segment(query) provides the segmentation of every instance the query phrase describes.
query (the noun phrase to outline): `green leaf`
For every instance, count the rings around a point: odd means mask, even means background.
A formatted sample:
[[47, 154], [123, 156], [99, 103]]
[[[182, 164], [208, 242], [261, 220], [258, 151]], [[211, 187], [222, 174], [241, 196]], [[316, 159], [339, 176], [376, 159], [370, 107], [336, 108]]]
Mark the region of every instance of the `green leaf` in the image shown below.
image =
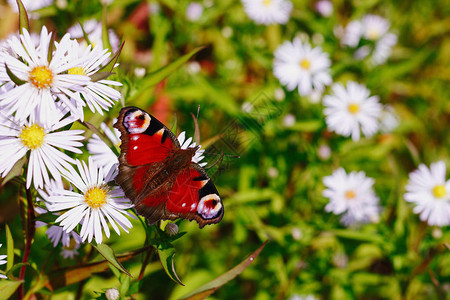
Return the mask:
[[183, 286], [185, 286], [184, 285], [179, 278], [175, 270], [174, 262], [175, 248], [171, 245], [170, 244], [163, 247], [158, 248], [158, 254], [162, 265], [165, 271], [170, 278], [174, 281]]
[[97, 73], [106, 72], [112, 72], [116, 63], [117, 63], [119, 57], [124, 45], [124, 43], [123, 41], [121, 45], [114, 55], [107, 64], [98, 70]]
[[113, 52], [109, 37], [109, 34], [107, 24], [107, 7], [108, 6], [104, 5], [102, 13], [102, 37], [103, 49], [110, 49], [111, 52]]
[[27, 158], [28, 157], [24, 156], [19, 160], [17, 161], [9, 173], [4, 177], [2, 183], [1, 181], [1, 186], [5, 185], [5, 184], [13, 178], [20, 175], [22, 171], [23, 166], [27, 160]]
[[133, 95], [128, 99], [128, 102], [132, 102], [138, 98], [139, 98], [142, 93], [146, 91], [153, 86], [157, 84], [170, 75], [179, 68], [183, 65], [193, 56], [205, 47], [198, 47], [193, 50], [187, 54], [184, 55], [173, 62], [147, 75], [140, 89]]
[[109, 72], [98, 72], [90, 76], [92, 82], [96, 82], [105, 79], [115, 73]]
[[182, 299], [197, 300], [204, 299], [215, 292], [219, 288], [225, 284], [232, 280], [244, 271], [254, 260], [260, 253], [268, 242], [266, 240], [259, 248], [243, 261], [232, 269], [213, 280], [206, 284], [200, 287], [187, 295], [181, 298]]
[[19, 16], [19, 23], [20, 33], [23, 34], [23, 29], [26, 29], [29, 33], [30, 29], [28, 15], [26, 10], [21, 0], [16, 0], [18, 6]]
[[11, 80], [12, 81], [17, 85], [20, 86], [27, 82], [20, 79], [11, 71], [6, 63], [5, 62], [5, 66], [7, 74]]
[[22, 280], [12, 281], [14, 280], [0, 280], [0, 294], [2, 299], [7, 299], [15, 293], [15, 292], [20, 286], [24, 281]]
[[92, 245], [103, 257], [115, 267], [124, 273], [131, 277], [132, 277], [130, 273], [125, 269], [117, 259], [114, 254], [114, 251], [107, 245], [103, 244], [100, 244], [96, 245]]
[[9, 227], [6, 223], [5, 227], [6, 231], [7, 251], [7, 264], [6, 269], [7, 271], [11, 269], [14, 264], [14, 241]]

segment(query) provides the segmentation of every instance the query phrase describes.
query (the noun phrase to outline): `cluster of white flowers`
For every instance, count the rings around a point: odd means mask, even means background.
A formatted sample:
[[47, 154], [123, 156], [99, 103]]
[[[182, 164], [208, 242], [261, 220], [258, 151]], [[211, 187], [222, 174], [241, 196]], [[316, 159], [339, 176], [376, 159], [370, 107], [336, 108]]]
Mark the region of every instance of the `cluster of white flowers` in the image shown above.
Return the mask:
[[[119, 234], [119, 227], [125, 230], [132, 227], [130, 221], [123, 215], [129, 215], [125, 210], [131, 207], [129, 200], [125, 198], [122, 191], [117, 187], [110, 189], [107, 185], [115, 169], [112, 162], [98, 167], [94, 162], [90, 162], [89, 167], [75, 159], [69, 154], [80, 154], [85, 131], [68, 129], [75, 121], [84, 119], [84, 107], [101, 114], [111, 108], [121, 96], [120, 92], [110, 86], [121, 86], [119, 82], [106, 79], [96, 73], [106, 74], [112, 70], [101, 69], [111, 61], [111, 53], [104, 49], [94, 33], [90, 36], [97, 45], [93, 47], [71, 38], [70, 34], [65, 34], [59, 42], [52, 39], [52, 35], [44, 25], [37, 39], [24, 28], [22, 34], [12, 35], [1, 43], [0, 54], [0, 148], [0, 176], [5, 177], [14, 169], [23, 168], [26, 172], [26, 188], [35, 187], [49, 211], [66, 211], [57, 220], [62, 226], [53, 225], [48, 228], [47, 234], [55, 248], [61, 241], [63, 248], [62, 256], [72, 258], [82, 241], [95, 239], [98, 243], [102, 243], [102, 227], [109, 238], [108, 222]], [[78, 191], [64, 190], [63, 178], [75, 186]], [[82, 224], [80, 235], [73, 231], [77, 224]], [[78, 165], [78, 172], [72, 165]], [[47, 225], [40, 221], [38, 225]]]
[[246, 13], [250, 19], [254, 20], [256, 24], [262, 24], [266, 25], [273, 24], [285, 24], [288, 22], [290, 15], [293, 6], [291, 2], [286, 0], [242, 0], [243, 5]]
[[341, 37], [341, 43], [355, 49], [355, 58], [362, 59], [372, 53], [371, 60], [374, 65], [381, 64], [385, 62], [390, 56], [392, 47], [397, 43], [397, 35], [389, 32], [390, 22], [381, 16], [368, 14], [364, 16], [361, 20], [355, 20], [350, 22], [345, 28]]

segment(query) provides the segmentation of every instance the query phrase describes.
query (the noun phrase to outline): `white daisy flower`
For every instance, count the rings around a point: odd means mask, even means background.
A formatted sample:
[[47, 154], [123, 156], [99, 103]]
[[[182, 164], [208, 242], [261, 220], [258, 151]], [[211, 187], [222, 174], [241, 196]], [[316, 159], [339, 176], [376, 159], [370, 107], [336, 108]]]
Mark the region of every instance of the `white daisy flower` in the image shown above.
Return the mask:
[[[88, 37], [89, 41], [93, 47], [97, 46], [104, 50], [102, 35], [102, 23], [93, 18], [88, 20], [84, 21], [82, 25], [84, 30]], [[109, 41], [111, 45], [113, 53], [118, 50], [120, 44], [120, 41], [114, 30], [108, 28]], [[69, 28], [68, 31], [73, 38], [79, 39], [84, 38], [84, 34], [80, 24], [78, 23]]]
[[323, 52], [320, 47], [311, 48], [311, 45], [307, 43], [302, 43], [300, 39], [296, 38], [292, 43], [288, 41], [284, 42], [275, 52], [274, 70], [274, 74], [287, 89], [291, 91], [298, 87], [299, 95], [304, 96], [310, 95], [314, 91], [322, 92], [325, 86], [331, 84], [332, 81], [329, 68], [331, 64], [327, 54]]
[[117, 186], [111, 188], [106, 184], [113, 179], [111, 177], [111, 172], [104, 176], [102, 169], [98, 167], [90, 156], [88, 165], [84, 162], [76, 161], [79, 174], [73, 169], [62, 175], [79, 191], [61, 190], [53, 191], [63, 196], [51, 196], [49, 199], [53, 204], [49, 210], [54, 211], [68, 210], [54, 221], [60, 224], [66, 232], [70, 232], [80, 223], [81, 227], [80, 235], [83, 241], [87, 239], [90, 243], [94, 237], [97, 243], [101, 243], [103, 239], [102, 234], [102, 228], [109, 239], [110, 233], [107, 220], [119, 236], [120, 234], [119, 227], [128, 233], [128, 228], [133, 228], [131, 223], [125, 216], [133, 217], [125, 210], [132, 207], [128, 199], [124, 197], [123, 191]]
[[[7, 260], [5, 260], [7, 257], [7, 255], [0, 255], [0, 265], [6, 264], [7, 262]], [[8, 277], [7, 276], [0, 274], [0, 279], [4, 279]], [[2, 244], [0, 244], [0, 249], [2, 246]]]
[[[103, 172], [106, 173], [115, 165], [119, 163], [118, 158], [114, 152], [95, 134], [94, 134], [87, 144], [87, 148], [93, 159], [97, 165], [103, 168]], [[112, 131], [105, 123], [101, 123], [100, 127], [110, 141], [116, 146], [120, 146], [121, 141], [120, 138], [120, 131], [115, 128], [114, 127]], [[116, 119], [113, 119], [113, 125], [116, 121]]]
[[[53, 4], [54, 0], [22, 0], [22, 2], [30, 18], [35, 18], [33, 19], [39, 18], [39, 15], [35, 13], [32, 13], [33, 11], [49, 6]], [[16, 0], [7, 0], [13, 11], [17, 13], [18, 11], [18, 6]]]
[[192, 2], [190, 3], [189, 3], [186, 9], [186, 18], [191, 21], [196, 21], [200, 19], [202, 15], [204, 10], [203, 6], [200, 3]]
[[378, 100], [378, 96], [370, 96], [370, 92], [365, 86], [349, 80], [346, 88], [340, 83], [332, 85], [333, 94], [325, 96], [323, 102], [325, 107], [324, 112], [326, 118], [326, 122], [329, 129], [339, 134], [347, 137], [351, 136], [354, 141], [358, 141], [362, 132], [367, 138], [376, 133], [379, 127], [378, 119], [381, 115], [382, 107]]
[[198, 147], [198, 148], [195, 154], [192, 158], [192, 162], [196, 163], [202, 167], [206, 165], [208, 163], [206, 162], [200, 163], [200, 161], [202, 161], [204, 157], [203, 155], [205, 151], [204, 149], [201, 149], [201, 145], [197, 146], [195, 142], [191, 142], [194, 140], [190, 136], [187, 140], [185, 131], [181, 132], [177, 138], [181, 147], [181, 149], [193, 148]]
[[79, 62], [74, 60], [67, 61], [66, 56], [71, 44], [69, 35], [65, 35], [60, 42], [58, 47], [54, 52], [49, 63], [48, 58], [48, 53], [51, 36], [44, 25], [41, 32], [39, 46], [35, 47], [29, 34], [26, 30], [20, 35], [20, 39], [14, 36], [7, 42], [13, 52], [13, 55], [8, 52], [0, 52], [0, 84], [11, 81], [6, 71], [5, 64], [16, 77], [24, 83], [15, 87], [0, 95], [0, 105], [5, 115], [14, 115], [20, 122], [37, 111], [40, 120], [51, 122], [55, 121], [54, 116], [57, 115], [62, 102], [74, 115], [78, 112], [72, 101], [82, 104], [83, 102], [78, 93], [91, 79], [87, 76], [66, 74], [69, 69], [77, 66]]
[[288, 22], [290, 15], [293, 6], [291, 2], [286, 0], [242, 0], [245, 12], [250, 19], [254, 20], [256, 24], [262, 24], [266, 25], [273, 24], [285, 24]]
[[[72, 40], [72, 47], [70, 47], [68, 57], [69, 62], [72, 60], [80, 62], [74, 67], [68, 69], [68, 73], [78, 75], [91, 76], [98, 72], [101, 66], [109, 62], [110, 54], [107, 50], [103, 50], [101, 47], [97, 46], [92, 49], [90, 44], [87, 48]], [[103, 110], [108, 111], [111, 106], [121, 97], [121, 93], [108, 85], [121, 86], [122, 84], [116, 81], [103, 79], [98, 81], [90, 81], [86, 83], [83, 89], [79, 92], [92, 112], [98, 112], [103, 116]]]
[[356, 47], [359, 43], [363, 33], [363, 26], [360, 20], [354, 20], [347, 24], [347, 25], [344, 30], [343, 34], [341, 38], [341, 43], [348, 46], [352, 47]]
[[340, 168], [331, 175], [323, 178], [323, 182], [326, 187], [322, 195], [330, 200], [324, 209], [328, 212], [332, 212], [337, 215], [342, 213], [341, 222], [347, 226], [357, 224], [367, 223], [377, 218], [380, 210], [378, 203], [379, 201], [372, 188], [374, 180], [365, 176], [365, 172], [352, 172], [348, 175], [343, 168]]
[[362, 27], [362, 33], [363, 37], [367, 40], [376, 41], [382, 37], [388, 32], [390, 25], [389, 21], [382, 17], [381, 16], [368, 14], [363, 17], [361, 21]]
[[30, 152], [29, 159], [27, 165], [26, 187], [29, 188], [33, 180], [35, 188], [42, 188], [45, 183], [50, 183], [50, 176], [58, 181], [62, 180], [60, 174], [66, 169], [72, 168], [70, 164], [75, 162], [71, 157], [56, 148], [62, 149], [76, 153], [83, 153], [78, 147], [83, 146], [80, 141], [85, 138], [82, 136], [83, 130], [58, 130], [72, 122], [71, 118], [66, 118], [50, 126], [37, 119], [30, 119], [22, 123], [20, 123], [15, 120], [5, 120], [0, 123], [0, 157], [0, 176], [5, 177], [17, 161]]
[[423, 164], [419, 165], [418, 169], [409, 174], [409, 178], [408, 183], [405, 188], [406, 192], [404, 195], [405, 200], [414, 204], [414, 213], [419, 214], [422, 221], [427, 221], [429, 225], [434, 225], [442, 227], [450, 225], [450, 180], [446, 180], [446, 166], [443, 160], [430, 164], [430, 168], [428, 168]]

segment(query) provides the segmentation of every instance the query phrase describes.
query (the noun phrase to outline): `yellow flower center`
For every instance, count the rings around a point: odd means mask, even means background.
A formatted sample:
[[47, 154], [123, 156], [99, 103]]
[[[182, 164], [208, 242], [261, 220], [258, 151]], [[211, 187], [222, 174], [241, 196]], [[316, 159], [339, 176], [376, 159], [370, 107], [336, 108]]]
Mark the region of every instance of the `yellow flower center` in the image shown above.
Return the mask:
[[271, 4], [271, 0], [264, 0], [263, 3], [265, 6], [269, 6]]
[[305, 59], [301, 60], [299, 64], [301, 68], [306, 69], [304, 70], [309, 70], [311, 66], [310, 61], [308, 59]]
[[44, 129], [36, 124], [34, 124], [30, 126], [25, 126], [22, 130], [20, 135], [19, 136], [22, 141], [23, 144], [30, 149], [33, 150], [40, 147], [44, 142], [45, 133]]
[[51, 70], [47, 67], [45, 66], [41, 66], [39, 67], [35, 67], [29, 74], [29, 79], [34, 86], [40, 89], [48, 88], [52, 86], [53, 80], [53, 74]]
[[369, 29], [367, 33], [367, 35], [368, 39], [373, 41], [377, 40], [380, 36], [380, 34], [378, 30], [374, 29]]
[[358, 104], [352, 103], [348, 105], [348, 110], [351, 114], [355, 114], [358, 113], [359, 109], [360, 109]]
[[86, 75], [86, 74], [83, 68], [81, 67], [73, 67], [68, 70], [68, 74], [75, 75]]
[[107, 199], [108, 192], [106, 188], [104, 187], [93, 187], [88, 190], [85, 194], [85, 202], [92, 208], [97, 208], [101, 207], [106, 203]]
[[443, 198], [446, 194], [446, 190], [444, 185], [436, 185], [433, 189], [433, 195], [437, 198]]
[[353, 200], [356, 196], [355, 192], [353, 190], [349, 190], [345, 192], [345, 198], [348, 200]]

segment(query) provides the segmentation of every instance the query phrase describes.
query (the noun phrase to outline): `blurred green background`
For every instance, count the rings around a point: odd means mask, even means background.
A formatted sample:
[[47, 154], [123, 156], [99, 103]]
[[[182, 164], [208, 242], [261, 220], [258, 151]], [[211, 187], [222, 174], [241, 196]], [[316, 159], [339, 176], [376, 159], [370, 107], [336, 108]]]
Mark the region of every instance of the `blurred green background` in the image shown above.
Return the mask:
[[[125, 42], [115, 80], [122, 82], [123, 104], [138, 106], [152, 113], [170, 128], [176, 119], [178, 128], [193, 135], [194, 125], [191, 116], [200, 104], [199, 125], [202, 144], [206, 150], [209, 163], [226, 154], [221, 165], [208, 170], [223, 199], [225, 214], [221, 223], [200, 230], [196, 223], [178, 222], [185, 235], [175, 241], [175, 267], [185, 287], [169, 280], [155, 255], [147, 268], [141, 287], [132, 299], [177, 299], [235, 266], [265, 241], [269, 242], [258, 258], [241, 275], [218, 290], [209, 299], [288, 299], [296, 295], [313, 295], [319, 299], [447, 299], [450, 295], [450, 254], [443, 244], [450, 241], [449, 227], [434, 227], [422, 222], [402, 196], [409, 175], [420, 164], [444, 160], [449, 167], [450, 89], [450, 7], [448, 1], [389, 1], [375, 0], [333, 1], [334, 11], [330, 17], [323, 17], [314, 10], [314, 1], [296, 1], [287, 25], [257, 25], [245, 15], [241, 1], [219, 0], [200, 1], [205, 10], [197, 21], [189, 21], [186, 16], [187, 1], [147, 1], [125, 0], [113, 2], [107, 9], [108, 26]], [[306, 35], [313, 45], [320, 45], [332, 60], [331, 73], [334, 82], [357, 81], [366, 85], [372, 94], [379, 95], [381, 103], [392, 105], [401, 120], [394, 132], [355, 142], [327, 131], [321, 104], [284, 89], [272, 73], [273, 52], [283, 41]], [[348, 171], [363, 171], [375, 180], [374, 188], [383, 208], [379, 222], [347, 228], [340, 224], [339, 217], [323, 210], [329, 200], [322, 196], [324, 178], [340, 167]], [[369, 13], [381, 15], [391, 22], [391, 31], [399, 36], [389, 60], [384, 65], [372, 66], [365, 60], [355, 60], [351, 51], [341, 46], [334, 29]], [[32, 20], [32, 30], [38, 33], [43, 24], [61, 36], [75, 23], [93, 18], [101, 21], [102, 6], [99, 1], [67, 1], [65, 8], [54, 5], [39, 10], [40, 18]], [[13, 199], [19, 188], [11, 183], [0, 189], [0, 221], [13, 229], [16, 249], [23, 249], [20, 219]], [[166, 65], [199, 46], [206, 47], [161, 83], [149, 86], [145, 77], [136, 76], [135, 68], [144, 68], [147, 74]], [[107, 242], [117, 254], [138, 249], [145, 244], [145, 231], [140, 222], [136, 221], [130, 235], [112, 236]], [[83, 298], [93, 298], [93, 292], [121, 285], [111, 270], [89, 277], [83, 288]], [[46, 237], [42, 227], [37, 233], [30, 259], [36, 271], [42, 267], [41, 257], [57, 253]], [[18, 29], [17, 16], [3, 0], [0, 6], [0, 38]], [[75, 284], [51, 293], [45, 293], [40, 297], [55, 299], [74, 299], [79, 287]], [[86, 119], [97, 126], [103, 121], [111, 123], [122, 106], [119, 102], [105, 117], [87, 112]], [[123, 263], [136, 280], [144, 257], [138, 256]], [[78, 265], [90, 250], [87, 245], [74, 262], [55, 257], [55, 267]], [[284, 122], [286, 115], [293, 115], [296, 121], [288, 127]], [[319, 155], [319, 149], [324, 146], [331, 150], [329, 157]], [[0, 230], [0, 243], [5, 244], [5, 230]]]

